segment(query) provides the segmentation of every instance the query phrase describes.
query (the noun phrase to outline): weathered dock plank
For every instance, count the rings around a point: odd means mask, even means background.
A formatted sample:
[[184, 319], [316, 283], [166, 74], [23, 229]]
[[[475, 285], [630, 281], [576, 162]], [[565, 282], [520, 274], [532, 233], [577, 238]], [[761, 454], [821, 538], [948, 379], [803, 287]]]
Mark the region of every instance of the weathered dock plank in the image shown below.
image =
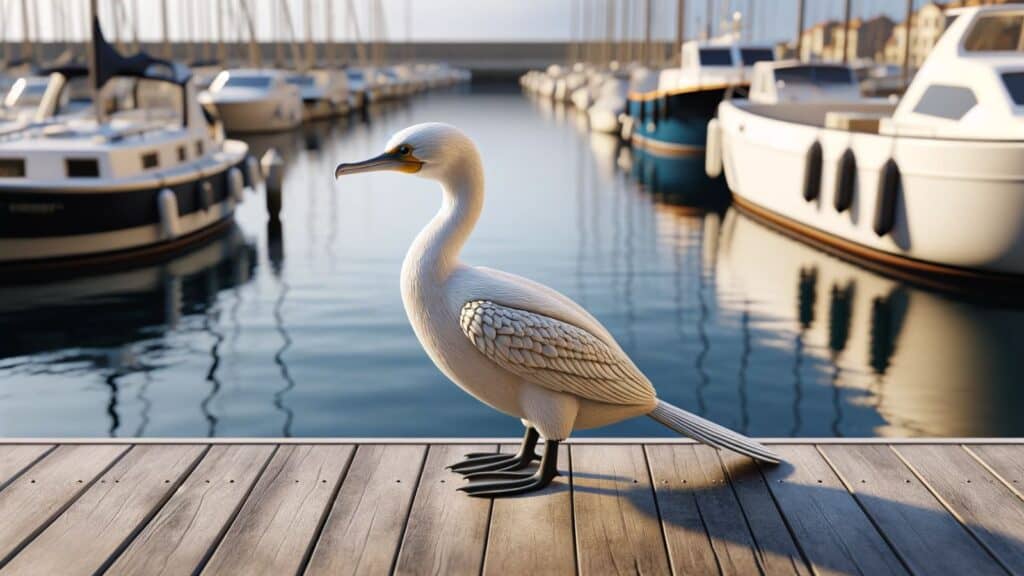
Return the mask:
[[107, 574], [192, 575], [206, 560], [224, 534], [275, 449], [273, 445], [213, 446], [192, 473], [170, 499], [110, 567]]
[[306, 561], [316, 536], [352, 455], [353, 447], [349, 445], [322, 445], [310, 446], [280, 446], [202, 573], [207, 574], [222, 574], [273, 575], [298, 573]]
[[0, 567], [4, 566], [17, 552], [89, 487], [98, 476], [129, 449], [128, 445], [85, 445], [81, 446], [59, 446], [17, 478], [0, 493], [0, 557]]
[[780, 446], [775, 449], [786, 462], [777, 466], [762, 467], [765, 479], [795, 539], [818, 574], [907, 574], [905, 568], [884, 539], [813, 445]]
[[858, 501], [904, 562], [914, 573], [977, 574], [1006, 574], [996, 561], [973, 539], [956, 518], [951, 515], [888, 446], [839, 446], [823, 446], [823, 453]]
[[973, 454], [1000, 478], [1020, 499], [1024, 501], [1024, 444], [1018, 445], [985, 445], [971, 446], [966, 449]]
[[53, 445], [0, 445], [0, 491], [13, 479], [54, 447]]
[[580, 575], [635, 574], [665, 574], [671, 571], [643, 447], [638, 445], [581, 445], [570, 447], [573, 472], [573, 498], [579, 570]]
[[775, 503], [756, 462], [750, 458], [722, 450], [719, 455], [732, 487], [739, 501], [755, 542], [755, 552], [765, 575], [781, 575], [794, 574], [802, 576], [812, 574], [809, 567], [802, 556]]
[[[484, 574], [497, 576], [511, 574], [550, 575], [575, 573], [575, 556], [572, 525], [571, 476], [568, 446], [561, 446], [559, 453], [559, 477], [541, 493], [497, 500], [493, 504], [486, 556], [484, 562]], [[504, 445], [501, 451], [512, 453], [518, 450], [518, 446]]]
[[709, 574], [720, 570], [724, 574], [751, 574], [759, 572], [751, 537], [738, 502], [727, 481], [725, 473], [714, 449], [702, 446], [686, 445], [657, 445], [647, 447], [647, 454], [666, 541], [673, 568], [679, 574]]
[[518, 447], [502, 442], [308, 440], [266, 439], [153, 441], [73, 440], [71, 445], [52, 440], [0, 442], [0, 537], [0, 574], [425, 574], [689, 574], [953, 574], [1024, 573], [1024, 440], [768, 441], [788, 462], [778, 466], [761, 465], [743, 456], [685, 442], [585, 441], [560, 448], [560, 477], [543, 492], [505, 499], [472, 498], [456, 490], [465, 480], [443, 468], [471, 451], [513, 451]]
[[455, 489], [463, 483], [461, 476], [446, 470], [445, 466], [461, 460], [464, 454], [470, 452], [495, 451], [498, 445], [484, 445], [430, 446], [395, 567], [395, 574], [480, 574], [485, 548], [491, 508], [491, 500], [469, 497]]
[[975, 537], [1011, 572], [1024, 575], [1024, 502], [1014, 503], [1015, 497], [1011, 490], [989, 472], [962, 447], [953, 445], [920, 445], [895, 448], [898, 455], [921, 477], [925, 479], [925, 484]]
[[142, 526], [174, 491], [207, 449], [202, 446], [142, 446], [134, 448], [106, 472], [4, 568], [4, 572], [11, 575], [62, 574], [67, 576], [92, 575], [105, 567], [109, 560]]
[[390, 573], [403, 533], [427, 449], [424, 445], [395, 446], [361, 445], [357, 450], [306, 570], [306, 575], [373, 575]]

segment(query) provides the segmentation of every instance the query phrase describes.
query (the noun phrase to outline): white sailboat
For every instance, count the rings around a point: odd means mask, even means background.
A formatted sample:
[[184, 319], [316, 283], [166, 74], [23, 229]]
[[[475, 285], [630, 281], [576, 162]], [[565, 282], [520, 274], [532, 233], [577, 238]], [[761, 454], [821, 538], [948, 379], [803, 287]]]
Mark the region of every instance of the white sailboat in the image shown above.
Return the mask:
[[[93, 62], [95, 116], [63, 118], [53, 115], [67, 85], [58, 71], [51, 79], [36, 116], [47, 121], [32, 122], [6, 132], [0, 144], [0, 267], [8, 272], [38, 267], [51, 268], [126, 260], [145, 254], [163, 253], [227, 228], [236, 205], [243, 200], [245, 187], [254, 185], [261, 175], [244, 142], [223, 139], [220, 128], [198, 103], [191, 73], [187, 68], [140, 53], [125, 58], [104, 40], [97, 17], [93, 16]], [[145, 94], [144, 85], [163, 85], [176, 94], [180, 111], [145, 109], [145, 102], [134, 102], [140, 109], [106, 115], [104, 97], [110, 81], [116, 78], [132, 79], [139, 87], [138, 94]]]

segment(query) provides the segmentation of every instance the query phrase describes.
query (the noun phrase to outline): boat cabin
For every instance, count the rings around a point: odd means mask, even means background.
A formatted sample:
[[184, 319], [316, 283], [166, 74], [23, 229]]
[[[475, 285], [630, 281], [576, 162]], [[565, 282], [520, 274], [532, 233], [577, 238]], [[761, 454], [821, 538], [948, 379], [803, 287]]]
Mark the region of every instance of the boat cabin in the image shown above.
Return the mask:
[[690, 41], [683, 44], [681, 55], [681, 66], [662, 70], [659, 76], [659, 89], [668, 91], [677, 90], [694, 90], [719, 87], [747, 83], [753, 66], [757, 63], [775, 60], [774, 47], [765, 45], [695, 41]]
[[988, 7], [980, 12], [975, 8], [951, 10], [948, 14], [952, 21], [902, 97], [892, 117], [881, 122], [880, 133], [952, 138], [1020, 140], [1024, 130], [1024, 5]]
[[755, 64], [751, 78], [749, 98], [752, 102], [767, 104], [776, 104], [781, 102], [834, 101], [853, 101], [861, 98], [861, 89], [854, 70], [847, 65], [824, 63], [804, 63], [793, 60], [784, 61], [762, 61]]

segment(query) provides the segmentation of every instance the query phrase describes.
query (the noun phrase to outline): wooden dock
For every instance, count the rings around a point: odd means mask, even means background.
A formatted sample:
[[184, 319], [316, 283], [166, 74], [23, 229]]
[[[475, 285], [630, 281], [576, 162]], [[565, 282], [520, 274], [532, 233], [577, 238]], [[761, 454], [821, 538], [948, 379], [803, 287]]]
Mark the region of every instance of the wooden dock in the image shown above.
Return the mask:
[[577, 441], [563, 447], [559, 480], [539, 494], [498, 500], [472, 498], [454, 490], [464, 481], [443, 468], [469, 451], [512, 450], [512, 445], [478, 442], [269, 441], [265, 440], [118, 442], [75, 441], [0, 443], [0, 574], [473, 574], [870, 574], [1024, 574], [1024, 443], [1000, 441], [812, 442], [783, 441], [771, 444], [789, 463], [775, 467], [758, 466], [749, 459], [685, 442]]

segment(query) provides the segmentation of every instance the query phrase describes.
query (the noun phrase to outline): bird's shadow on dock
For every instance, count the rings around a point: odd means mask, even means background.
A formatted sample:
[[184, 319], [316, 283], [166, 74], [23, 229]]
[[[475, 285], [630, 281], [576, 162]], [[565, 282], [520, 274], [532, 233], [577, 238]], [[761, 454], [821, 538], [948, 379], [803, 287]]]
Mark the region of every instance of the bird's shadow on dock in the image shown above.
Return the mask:
[[[849, 574], [876, 573], [881, 569], [893, 573], [930, 573], [939, 568], [950, 570], [981, 560], [994, 570], [997, 564], [1014, 573], [1024, 560], [1024, 541], [966, 521], [962, 524], [926, 492], [928, 507], [916, 505], [804, 479], [791, 479], [796, 469], [787, 463], [762, 468], [751, 459], [729, 468], [727, 481], [698, 481], [640, 480], [613, 475], [572, 472], [573, 499], [594, 495], [613, 498], [660, 523], [665, 534], [676, 529], [706, 535], [716, 553], [733, 554], [724, 548], [730, 544], [749, 547], [760, 565], [781, 559], [787, 563], [808, 564], [816, 569]], [[926, 553], [913, 556], [902, 549], [924, 546]], [[878, 530], [908, 534], [909, 541]], [[786, 491], [784, 504], [778, 503], [782, 490]], [[920, 564], [921, 557], [928, 558], [927, 564]], [[779, 484], [774, 491], [768, 484]]]

